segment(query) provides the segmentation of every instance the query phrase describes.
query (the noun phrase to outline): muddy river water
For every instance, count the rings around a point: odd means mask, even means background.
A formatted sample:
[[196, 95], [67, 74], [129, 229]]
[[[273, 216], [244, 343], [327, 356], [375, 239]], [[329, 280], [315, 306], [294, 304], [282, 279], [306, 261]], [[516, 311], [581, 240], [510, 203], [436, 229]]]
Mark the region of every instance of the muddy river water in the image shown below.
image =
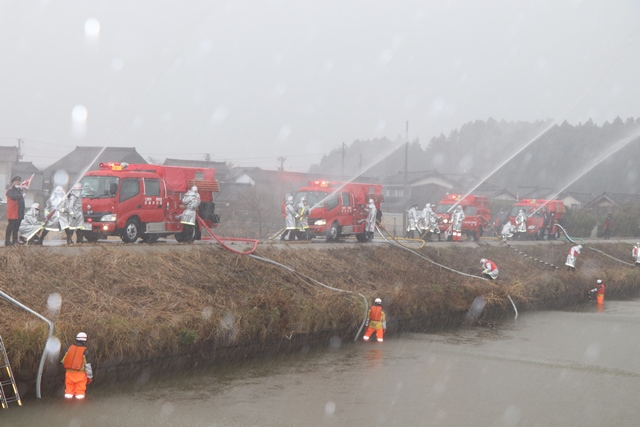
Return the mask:
[[26, 402], [23, 407], [12, 406], [0, 413], [0, 426], [352, 426], [640, 426], [640, 301], [606, 301], [602, 312], [590, 306], [579, 312], [549, 312], [521, 313], [518, 319], [499, 323], [493, 328], [472, 328], [434, 334], [389, 335], [384, 343], [334, 343], [323, 351], [309, 351], [259, 362], [242, 363], [158, 379], [133, 378], [130, 384], [89, 389], [85, 402], [65, 402], [59, 397]]

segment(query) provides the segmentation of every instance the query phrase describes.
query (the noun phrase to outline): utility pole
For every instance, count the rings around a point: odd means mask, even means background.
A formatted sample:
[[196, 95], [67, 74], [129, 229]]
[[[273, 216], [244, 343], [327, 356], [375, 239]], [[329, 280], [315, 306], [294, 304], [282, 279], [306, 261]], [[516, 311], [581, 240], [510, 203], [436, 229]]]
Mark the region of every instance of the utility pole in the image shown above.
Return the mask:
[[19, 138], [17, 139], [18, 143], [18, 147], [17, 160], [18, 161], [22, 160], [23, 156], [22, 152], [22, 148], [24, 143], [23, 139]]
[[345, 155], [345, 151], [346, 145], [344, 141], [342, 143], [342, 153], [341, 172], [341, 179], [345, 180], [344, 179], [344, 173]]
[[[404, 205], [403, 212], [406, 211], [407, 206], [409, 201], [408, 180], [408, 159], [409, 145], [408, 132], [409, 124], [406, 120], [406, 132], [405, 153], [404, 176], [404, 186], [403, 193]], [[406, 232], [407, 228], [407, 217], [405, 213], [403, 216], [403, 236]]]
[[208, 162], [211, 160], [211, 157], [209, 153], [205, 153], [204, 156], [204, 160]]
[[280, 165], [278, 169], [280, 172], [284, 171], [284, 162], [286, 159], [286, 157], [281, 156], [276, 159], [280, 162]]

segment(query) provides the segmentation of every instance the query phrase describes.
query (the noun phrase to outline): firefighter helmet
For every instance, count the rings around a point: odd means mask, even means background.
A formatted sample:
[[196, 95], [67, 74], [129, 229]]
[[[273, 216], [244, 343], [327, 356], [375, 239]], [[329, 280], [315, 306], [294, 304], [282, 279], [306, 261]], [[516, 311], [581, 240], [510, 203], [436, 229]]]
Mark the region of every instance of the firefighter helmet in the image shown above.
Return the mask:
[[374, 203], [374, 200], [373, 199], [369, 199], [369, 202], [367, 203], [372, 204]]
[[602, 282], [601, 278], [600, 280], [599, 278], [596, 283], [599, 284], [603, 283]]
[[32, 208], [32, 209], [37, 210], [41, 209], [40, 208], [40, 207], [39, 203], [33, 203]]
[[198, 192], [198, 187], [194, 185], [194, 186], [191, 187], [191, 191], [196, 192]]
[[484, 259], [484, 258], [479, 261], [483, 264], [487, 262], [487, 259]]
[[293, 196], [288, 196], [287, 198], [287, 202], [293, 202]]
[[302, 203], [303, 202], [307, 201], [307, 198], [303, 196], [301, 199]]
[[79, 341], [87, 341], [87, 334], [83, 332], [79, 332], [76, 337], [76, 340]]
[[375, 304], [382, 304], [382, 300], [380, 298], [376, 298], [374, 301]]

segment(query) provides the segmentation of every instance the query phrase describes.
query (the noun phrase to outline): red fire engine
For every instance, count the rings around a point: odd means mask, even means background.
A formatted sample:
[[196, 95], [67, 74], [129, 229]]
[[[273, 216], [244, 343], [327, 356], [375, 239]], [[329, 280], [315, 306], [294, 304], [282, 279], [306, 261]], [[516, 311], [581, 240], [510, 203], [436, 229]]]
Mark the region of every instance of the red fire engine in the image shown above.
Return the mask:
[[309, 231], [313, 237], [318, 236], [324, 236], [327, 242], [336, 241], [342, 236], [355, 235], [358, 241], [363, 242], [367, 241], [365, 230], [367, 214], [366, 207], [369, 199], [373, 199], [376, 208], [380, 213], [380, 203], [384, 201], [381, 184], [331, 182], [323, 180], [309, 181], [307, 186], [299, 189], [294, 195], [294, 206], [297, 207], [302, 197], [306, 197], [310, 211], [308, 220], [309, 226]]
[[[548, 234], [548, 239], [557, 239], [560, 235], [560, 229], [556, 225], [566, 211], [563, 202], [559, 200], [527, 199], [522, 199], [515, 204], [512, 209], [509, 218], [511, 223], [516, 227], [516, 217], [521, 209], [527, 217], [526, 226], [526, 236], [520, 236], [535, 239], [542, 239], [545, 235], [545, 229], [548, 228], [549, 222], [553, 222]], [[544, 213], [546, 212], [548, 216], [547, 224], [545, 224]], [[553, 220], [551, 214], [553, 212]]]
[[[477, 242], [482, 235], [487, 222], [490, 223], [491, 219], [489, 205], [489, 201], [486, 196], [472, 195], [468, 195], [462, 199], [462, 195], [454, 194], [448, 194], [444, 196], [435, 209], [435, 212], [438, 218], [438, 226], [441, 232], [447, 232], [451, 225], [451, 216], [455, 206], [461, 206], [465, 215], [462, 225], [462, 233], [467, 235], [467, 239], [472, 239]], [[452, 239], [451, 234], [446, 234], [448, 241]]]
[[198, 214], [208, 225], [215, 226], [220, 221], [215, 211], [212, 192], [219, 192], [218, 184], [214, 177], [215, 169], [209, 168], [181, 167], [143, 164], [112, 163], [100, 163], [99, 170], [87, 172], [81, 180], [85, 226], [84, 236], [90, 241], [107, 238], [107, 236], [120, 236], [125, 243], [132, 243], [140, 238], [147, 243], [153, 243], [160, 237], [174, 235], [179, 242], [200, 239], [200, 229], [196, 226], [194, 231], [195, 235], [186, 236], [181, 221], [175, 217], [181, 214], [184, 208], [181, 204], [181, 196], [193, 186], [197, 186], [201, 201]]

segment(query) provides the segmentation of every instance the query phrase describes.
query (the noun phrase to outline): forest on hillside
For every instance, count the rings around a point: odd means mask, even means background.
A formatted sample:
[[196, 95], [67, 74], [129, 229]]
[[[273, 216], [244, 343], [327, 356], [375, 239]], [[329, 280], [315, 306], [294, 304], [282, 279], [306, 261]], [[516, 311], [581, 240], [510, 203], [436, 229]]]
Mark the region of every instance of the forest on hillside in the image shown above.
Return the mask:
[[[640, 194], [640, 119], [629, 118], [625, 120], [617, 118], [599, 126], [590, 121], [574, 125], [568, 123], [554, 124], [550, 121], [522, 122], [497, 121], [493, 119], [468, 123], [446, 136], [441, 134], [425, 144], [416, 139], [408, 143], [408, 171], [437, 171], [444, 174], [472, 176], [476, 182], [486, 182], [515, 192], [518, 187], [533, 187], [548, 188], [555, 192], [570, 191], [596, 195], [602, 192]], [[389, 176], [405, 170], [405, 153], [407, 145], [402, 139], [391, 140], [382, 138], [367, 141], [357, 140], [342, 149], [337, 149], [324, 156], [319, 163], [311, 166], [309, 172], [339, 175]]]

